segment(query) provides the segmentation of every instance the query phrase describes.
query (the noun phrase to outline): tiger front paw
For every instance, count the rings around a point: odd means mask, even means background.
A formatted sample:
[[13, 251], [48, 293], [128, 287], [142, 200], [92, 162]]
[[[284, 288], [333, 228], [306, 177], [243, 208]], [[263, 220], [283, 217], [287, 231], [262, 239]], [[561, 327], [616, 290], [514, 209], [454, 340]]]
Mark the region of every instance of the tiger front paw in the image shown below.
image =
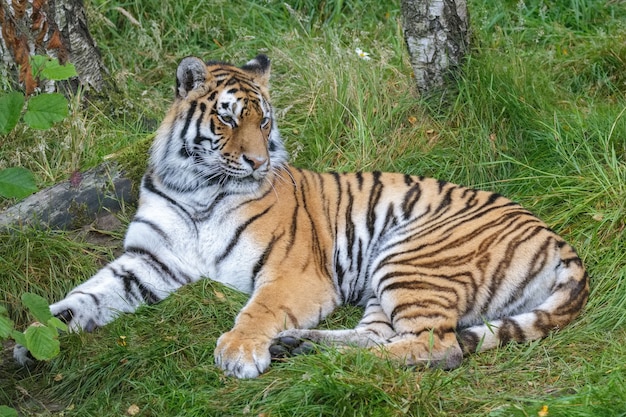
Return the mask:
[[70, 332], [75, 332], [82, 331], [91, 332], [111, 321], [114, 317], [112, 313], [106, 309], [101, 308], [93, 296], [87, 294], [77, 293], [70, 295], [64, 299], [50, 306], [50, 310], [52, 314], [66, 324]]
[[215, 352], [215, 359], [216, 365], [223, 369], [226, 375], [241, 378], [255, 378], [265, 371], [269, 367], [271, 360], [269, 349], [269, 341], [264, 338], [246, 335], [233, 330], [223, 334], [218, 340]]
[[19, 344], [15, 344], [13, 352], [13, 357], [16, 363], [21, 366], [25, 367], [29, 367], [37, 361], [26, 347]]

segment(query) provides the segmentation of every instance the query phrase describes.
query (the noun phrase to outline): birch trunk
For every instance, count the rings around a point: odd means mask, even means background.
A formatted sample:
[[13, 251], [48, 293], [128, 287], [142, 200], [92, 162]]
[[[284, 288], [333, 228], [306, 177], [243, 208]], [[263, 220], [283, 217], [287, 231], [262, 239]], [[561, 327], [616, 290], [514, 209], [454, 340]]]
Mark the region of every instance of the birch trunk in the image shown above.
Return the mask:
[[424, 95], [430, 95], [444, 89], [448, 84], [451, 78], [460, 70], [469, 46], [469, 21], [466, 0], [402, 0], [401, 4], [404, 35], [411, 59], [411, 63], [419, 92]]
[[[107, 72], [98, 49], [90, 34], [85, 11], [82, 0], [0, 0], [0, 25], [3, 29], [0, 33], [0, 74], [15, 87], [19, 84], [29, 95], [38, 87], [37, 82], [32, 76], [28, 57], [35, 54], [46, 55], [57, 58], [62, 64], [68, 61], [74, 64], [79, 76], [62, 86], [69, 89], [75, 91], [79, 84], [89, 90], [102, 91], [108, 86], [105, 77]], [[58, 85], [53, 87], [59, 89]]]

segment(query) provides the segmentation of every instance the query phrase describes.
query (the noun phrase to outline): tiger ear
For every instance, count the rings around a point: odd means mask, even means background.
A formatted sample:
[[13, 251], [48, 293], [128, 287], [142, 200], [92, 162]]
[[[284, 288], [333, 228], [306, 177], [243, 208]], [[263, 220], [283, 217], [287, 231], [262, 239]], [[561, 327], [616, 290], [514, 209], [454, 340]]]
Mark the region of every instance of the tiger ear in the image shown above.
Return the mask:
[[208, 75], [206, 64], [200, 59], [196, 57], [185, 57], [180, 63], [177, 70], [177, 97], [181, 98], [185, 98], [189, 92], [204, 84], [207, 78], [207, 73]]
[[270, 77], [270, 60], [267, 56], [263, 54], [259, 54], [253, 59], [249, 61], [243, 66], [240, 68], [246, 71], [252, 75], [254, 80], [260, 85], [264, 86], [268, 86]]

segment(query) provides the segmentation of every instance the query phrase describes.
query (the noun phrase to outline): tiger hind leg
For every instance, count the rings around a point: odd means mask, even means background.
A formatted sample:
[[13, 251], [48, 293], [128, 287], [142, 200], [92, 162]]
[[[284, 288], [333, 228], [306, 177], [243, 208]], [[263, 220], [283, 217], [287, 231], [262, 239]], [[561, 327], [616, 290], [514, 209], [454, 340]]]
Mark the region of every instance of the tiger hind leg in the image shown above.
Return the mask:
[[404, 331], [398, 334], [387, 314], [383, 310], [377, 298], [372, 296], [366, 307], [363, 318], [354, 329], [332, 330], [302, 329], [291, 329], [281, 332], [274, 340], [270, 348], [270, 352], [273, 359], [279, 359], [284, 357], [314, 352], [318, 348], [330, 346], [342, 348], [346, 347], [367, 348], [378, 356], [398, 361], [409, 366], [427, 366], [451, 369], [459, 366], [462, 360], [462, 352], [453, 330], [442, 332], [424, 330], [418, 334], [413, 331], [407, 331], [407, 323], [400, 323], [406, 320], [399, 320], [398, 327]]
[[383, 267], [380, 271], [380, 280], [374, 280], [374, 286], [384, 312], [389, 318], [396, 335], [389, 340], [377, 354], [397, 361], [408, 366], [424, 366], [448, 369], [456, 368], [462, 363], [463, 353], [455, 332], [459, 320], [460, 288], [455, 288], [456, 282], [430, 274], [422, 274], [406, 269], [400, 272]]
[[456, 368], [461, 364], [463, 357], [463, 353], [453, 330], [447, 331], [439, 331], [432, 329], [416, 334], [403, 334], [397, 336], [375, 353], [379, 356], [388, 358], [398, 361], [407, 366], [422, 366], [445, 369], [452, 369]]
[[472, 353], [488, 350], [512, 341], [519, 342], [525, 342], [542, 338], [554, 331], [562, 328], [568, 324], [580, 313], [587, 301], [589, 293], [589, 284], [587, 274], [580, 260], [571, 247], [563, 245], [561, 255], [562, 259], [556, 269], [557, 278], [551, 290], [551, 294], [536, 307], [528, 311], [492, 320], [484, 323], [480, 323], [461, 329], [458, 336], [464, 353]]

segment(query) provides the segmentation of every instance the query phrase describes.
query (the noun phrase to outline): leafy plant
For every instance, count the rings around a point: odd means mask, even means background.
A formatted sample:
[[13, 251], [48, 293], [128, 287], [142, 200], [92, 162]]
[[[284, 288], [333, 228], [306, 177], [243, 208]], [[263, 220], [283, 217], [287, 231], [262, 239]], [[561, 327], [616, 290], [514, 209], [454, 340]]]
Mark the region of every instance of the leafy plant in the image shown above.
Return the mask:
[[2, 405], [0, 405], [0, 417], [17, 417], [18, 415], [17, 411], [15, 409]]
[[37, 187], [35, 183], [35, 177], [31, 171], [22, 167], [12, 167], [0, 171], [0, 196], [6, 198], [23, 198], [37, 191]]
[[[45, 130], [51, 128], [53, 124], [62, 120], [68, 115], [68, 100], [60, 93], [41, 93], [28, 99], [23, 116], [24, 123], [31, 128]], [[23, 110], [26, 99], [22, 92], [12, 92], [0, 97], [0, 134], [6, 135], [12, 131], [18, 123]], [[74, 65], [70, 63], [61, 66], [57, 60], [46, 56], [33, 56], [31, 66], [35, 78], [56, 81], [65, 80], [77, 75]]]
[[8, 310], [4, 307], [0, 305], [0, 339], [6, 339], [11, 338], [28, 349], [36, 360], [48, 360], [57, 356], [60, 350], [60, 344], [58, 340], [58, 330], [67, 331], [67, 326], [60, 320], [51, 314], [47, 301], [42, 297], [32, 293], [24, 293], [21, 298], [23, 304], [35, 318], [35, 323], [28, 327], [25, 332], [21, 332], [15, 329], [13, 323], [8, 316]]
[[[12, 92], [0, 97], [0, 135], [6, 135], [11, 132], [22, 118], [25, 124], [31, 128], [42, 130], [50, 129], [56, 123], [68, 116], [68, 100], [60, 93], [43, 93], [31, 97], [27, 100], [23, 92]], [[6, 198], [24, 198], [37, 190], [33, 173], [25, 168], [14, 167], [0, 170], [0, 196]], [[33, 56], [30, 60], [34, 78], [54, 81], [65, 80], [77, 75], [75, 68], [73, 64], [60, 65], [58, 60], [45, 56]], [[23, 109], [26, 101], [26, 110]]]
[[21, 115], [22, 109], [24, 105], [24, 95], [20, 92], [12, 92], [0, 97], [0, 134], [8, 134], [17, 124]]
[[[26, 331], [22, 333], [14, 328], [13, 322], [9, 319], [7, 309], [0, 304], [0, 340], [11, 338], [28, 349], [35, 358], [39, 360], [48, 360], [53, 358], [59, 354], [60, 348], [60, 344], [58, 340], [58, 330], [67, 331], [67, 326], [57, 318], [52, 315], [47, 302], [44, 298], [32, 293], [24, 293], [21, 298], [24, 305], [35, 318], [36, 322], [29, 326]], [[0, 405], [0, 417], [17, 417], [18, 415], [16, 410], [10, 407]]]

